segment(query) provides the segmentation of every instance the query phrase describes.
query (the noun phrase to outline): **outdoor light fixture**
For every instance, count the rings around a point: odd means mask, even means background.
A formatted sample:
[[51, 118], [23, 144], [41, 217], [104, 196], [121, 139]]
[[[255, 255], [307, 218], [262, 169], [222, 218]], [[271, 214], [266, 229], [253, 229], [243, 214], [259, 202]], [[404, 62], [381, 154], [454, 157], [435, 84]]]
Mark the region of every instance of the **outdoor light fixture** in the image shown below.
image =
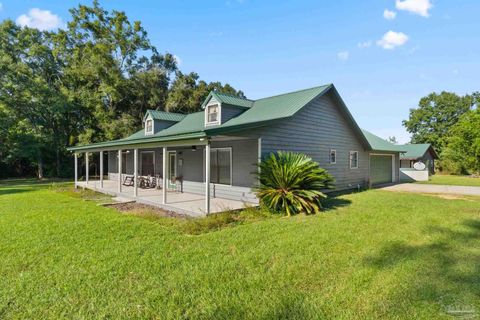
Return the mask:
[[192, 146], [191, 149], [193, 152], [197, 151], [197, 147], [196, 146]]

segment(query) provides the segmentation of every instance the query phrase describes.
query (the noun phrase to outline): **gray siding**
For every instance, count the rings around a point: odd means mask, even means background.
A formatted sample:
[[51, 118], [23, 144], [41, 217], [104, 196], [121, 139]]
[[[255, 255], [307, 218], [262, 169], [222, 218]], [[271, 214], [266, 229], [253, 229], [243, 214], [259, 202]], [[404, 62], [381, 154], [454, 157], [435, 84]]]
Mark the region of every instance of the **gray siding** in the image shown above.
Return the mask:
[[[261, 128], [256, 129], [254, 133], [244, 133], [245, 136], [262, 137], [262, 156], [279, 150], [299, 152], [309, 155], [324, 168], [336, 178], [336, 190], [355, 188], [359, 185], [364, 187], [368, 181], [369, 173], [369, 154], [365, 149], [360, 140], [333, 99], [330, 94], [318, 98], [314, 100], [292, 117]], [[359, 164], [357, 169], [350, 169], [349, 161], [350, 151], [359, 151]], [[330, 149], [335, 149], [337, 154], [336, 164], [329, 164], [329, 157]]]
[[433, 174], [434, 174], [434, 159], [430, 151], [427, 151], [424, 155], [420, 160], [426, 165], [429, 170], [430, 173]]
[[[118, 173], [118, 151], [109, 151], [108, 154], [108, 168], [107, 172], [112, 173]], [[133, 151], [132, 151], [128, 154], [127, 155], [127, 159], [126, 163], [122, 163], [122, 167], [126, 167], [126, 173], [129, 174], [133, 174]], [[122, 152], [123, 152], [127, 150], [123, 150]]]
[[222, 123], [224, 123], [237, 116], [244, 112], [246, 110], [243, 108], [226, 104], [222, 104], [221, 109], [221, 117]]
[[175, 124], [176, 122], [161, 120], [154, 120], [154, 132], [155, 134], [162, 130], [167, 128]]

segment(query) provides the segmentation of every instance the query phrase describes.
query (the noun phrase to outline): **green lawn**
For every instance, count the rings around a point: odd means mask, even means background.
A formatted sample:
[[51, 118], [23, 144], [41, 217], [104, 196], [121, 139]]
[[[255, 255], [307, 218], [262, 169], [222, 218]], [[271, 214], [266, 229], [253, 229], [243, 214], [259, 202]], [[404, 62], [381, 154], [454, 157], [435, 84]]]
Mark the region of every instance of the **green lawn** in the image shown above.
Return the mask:
[[344, 196], [330, 201], [330, 208], [325, 214], [290, 218], [265, 218], [232, 225], [217, 231], [193, 235], [185, 233], [172, 218], [155, 219], [151, 217], [120, 213], [114, 209], [99, 207], [95, 201], [87, 201], [69, 192], [59, 192], [41, 184], [30, 184], [20, 181], [4, 184], [0, 183], [0, 319], [60, 319], [146, 319], [286, 319], [330, 318], [341, 319], [415, 319], [452, 319], [449, 312], [471, 310], [480, 314], [480, 198], [449, 200], [436, 197], [374, 190]]
[[415, 183], [426, 184], [448, 185], [469, 186], [476, 186], [480, 187], [480, 178], [473, 178], [469, 176], [446, 175], [441, 175], [438, 174], [430, 176], [430, 181], [420, 181]]

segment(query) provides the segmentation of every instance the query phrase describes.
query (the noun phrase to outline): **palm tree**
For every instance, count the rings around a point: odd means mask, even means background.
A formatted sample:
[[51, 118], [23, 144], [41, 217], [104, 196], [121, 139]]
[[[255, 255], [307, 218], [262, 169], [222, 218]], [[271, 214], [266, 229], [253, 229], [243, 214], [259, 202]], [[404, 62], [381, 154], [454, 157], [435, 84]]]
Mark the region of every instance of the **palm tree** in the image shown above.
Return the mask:
[[261, 204], [270, 210], [276, 212], [282, 212], [289, 216], [300, 213], [311, 214], [318, 213], [322, 208], [320, 200], [326, 197], [322, 191], [333, 187], [334, 178], [324, 169], [319, 167], [319, 164], [315, 162], [305, 154], [279, 151], [278, 153], [272, 153], [267, 157], [263, 159], [259, 165], [260, 169], [259, 178], [259, 186], [255, 188], [256, 192]]

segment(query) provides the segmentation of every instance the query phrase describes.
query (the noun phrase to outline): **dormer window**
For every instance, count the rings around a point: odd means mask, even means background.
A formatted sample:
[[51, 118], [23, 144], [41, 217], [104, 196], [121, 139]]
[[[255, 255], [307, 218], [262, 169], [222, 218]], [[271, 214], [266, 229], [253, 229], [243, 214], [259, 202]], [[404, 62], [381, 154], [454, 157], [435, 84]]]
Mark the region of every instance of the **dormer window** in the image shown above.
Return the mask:
[[218, 120], [220, 119], [219, 112], [219, 105], [217, 104], [214, 104], [207, 106], [207, 120], [206, 124], [208, 125], [219, 124], [220, 121]]
[[147, 119], [145, 123], [145, 132], [148, 136], [148, 134], [153, 134], [153, 120], [151, 119]]
[[210, 123], [214, 123], [218, 122], [218, 105], [216, 104], [214, 105], [208, 106], [208, 122]]

